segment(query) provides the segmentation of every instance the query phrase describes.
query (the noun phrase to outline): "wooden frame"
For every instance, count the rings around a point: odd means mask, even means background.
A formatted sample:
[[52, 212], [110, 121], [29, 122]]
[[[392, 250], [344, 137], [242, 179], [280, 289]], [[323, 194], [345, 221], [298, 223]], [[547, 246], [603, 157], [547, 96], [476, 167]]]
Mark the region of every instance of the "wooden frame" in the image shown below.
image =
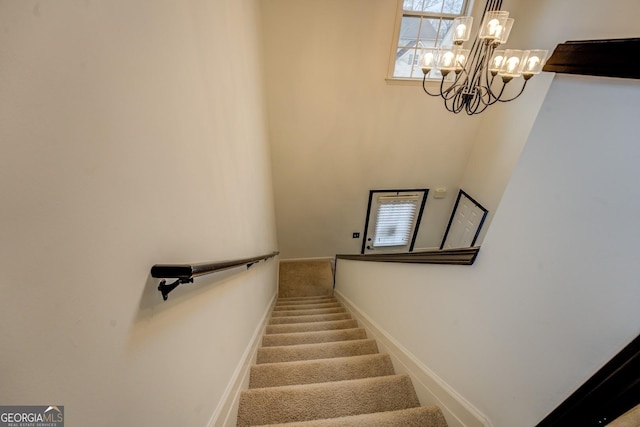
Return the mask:
[[626, 38], [622, 39], [587, 40], [581, 41], [568, 41], [558, 45], [544, 66], [543, 71], [550, 72], [610, 77], [640, 79], [640, 62], [637, 58], [640, 51], [640, 38]]

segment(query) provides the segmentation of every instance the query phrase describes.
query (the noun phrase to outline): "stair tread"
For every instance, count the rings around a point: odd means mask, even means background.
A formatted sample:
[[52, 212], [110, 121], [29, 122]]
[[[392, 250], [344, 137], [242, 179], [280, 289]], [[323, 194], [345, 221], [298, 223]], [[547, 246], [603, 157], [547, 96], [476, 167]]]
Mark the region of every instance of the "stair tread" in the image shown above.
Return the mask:
[[345, 312], [345, 313], [316, 314], [312, 315], [290, 316], [278, 317], [272, 318], [268, 321], [270, 325], [277, 324], [294, 323], [315, 322], [319, 321], [338, 320], [351, 319], [351, 314]]
[[241, 393], [238, 417], [238, 426], [244, 426], [274, 423], [306, 421], [316, 419], [331, 418], [377, 412], [400, 410], [419, 406], [419, 402], [408, 375], [391, 375], [389, 376], [310, 384], [262, 388], [246, 390]]
[[284, 324], [267, 325], [266, 334], [288, 333], [299, 332], [306, 332], [326, 330], [333, 330], [355, 328], [359, 326], [355, 319], [346, 319], [342, 320], [323, 321], [315, 322], [294, 323]]
[[448, 427], [441, 410], [436, 406], [427, 406], [391, 411], [379, 412], [350, 416], [280, 424], [270, 424], [269, 427], [359, 427], [363, 426], [374, 427]]
[[381, 376], [393, 375], [395, 372], [389, 355], [377, 353], [357, 356], [274, 363], [257, 364], [252, 366], [250, 376], [249, 388], [259, 388], [301, 384], [306, 384]]
[[284, 346], [262, 347], [258, 349], [256, 364], [267, 363], [287, 362], [297, 360], [306, 360], [321, 359], [378, 353], [376, 341], [372, 339], [354, 340], [323, 343], [304, 344]]

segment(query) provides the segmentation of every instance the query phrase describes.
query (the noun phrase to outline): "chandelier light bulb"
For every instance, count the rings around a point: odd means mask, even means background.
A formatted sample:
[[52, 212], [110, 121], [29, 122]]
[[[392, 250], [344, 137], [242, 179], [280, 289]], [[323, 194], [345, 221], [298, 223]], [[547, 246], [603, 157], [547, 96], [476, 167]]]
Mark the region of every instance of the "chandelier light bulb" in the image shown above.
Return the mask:
[[489, 64], [489, 70], [493, 76], [497, 75], [499, 71], [502, 67], [505, 59], [505, 50], [495, 50]]
[[515, 57], [511, 57], [506, 61], [507, 65], [506, 70], [509, 73], [514, 73], [520, 61], [519, 58]]
[[454, 19], [452, 27], [453, 29], [452, 35], [454, 44], [459, 45], [466, 41], [470, 38], [473, 20], [473, 17], [469, 16], [459, 17]]
[[466, 64], [470, 51], [469, 49], [461, 49], [455, 53], [455, 69], [456, 73], [458, 73], [462, 71]]
[[463, 37], [466, 31], [466, 25], [462, 24], [459, 24], [456, 28], [456, 38], [459, 39]]
[[439, 58], [438, 63], [438, 67], [441, 71], [441, 73], [445, 76], [450, 72], [456, 69], [456, 62], [455, 64], [456, 57], [456, 53], [453, 47], [445, 47], [442, 51]]
[[532, 50], [527, 52], [526, 61], [523, 68], [522, 74], [525, 79], [530, 79], [533, 75], [538, 74], [542, 71], [542, 67], [546, 59], [548, 52], [547, 50]]
[[529, 51], [515, 50], [509, 49], [505, 51], [505, 58], [502, 66], [499, 72], [499, 74], [502, 78], [504, 82], [507, 82], [514, 78], [521, 76]]
[[431, 69], [435, 68], [437, 64], [438, 58], [439, 48], [422, 48], [421, 69], [425, 75], [429, 73]]
[[503, 11], [491, 11], [485, 13], [478, 37], [489, 41], [500, 40], [504, 29], [507, 23], [509, 12]]

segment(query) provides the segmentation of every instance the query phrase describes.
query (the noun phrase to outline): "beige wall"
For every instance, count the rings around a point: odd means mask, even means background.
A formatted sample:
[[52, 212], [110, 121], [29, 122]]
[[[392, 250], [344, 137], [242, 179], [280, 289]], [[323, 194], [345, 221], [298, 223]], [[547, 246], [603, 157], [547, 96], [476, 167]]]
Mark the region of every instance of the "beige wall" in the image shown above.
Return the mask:
[[279, 243], [284, 257], [332, 256], [336, 253], [358, 253], [362, 242], [351, 238], [352, 231], [363, 231], [369, 190], [378, 189], [446, 187], [449, 191], [447, 198], [439, 200], [429, 198], [416, 247], [439, 246], [479, 122], [478, 118], [460, 117], [446, 112], [440, 100], [427, 97], [419, 86], [390, 85], [385, 82], [394, 27], [397, 0], [262, 0], [261, 4], [264, 32], [265, 68]]
[[[552, 80], [553, 73], [543, 73], [531, 80], [524, 94], [514, 102], [496, 105], [483, 114], [461, 182], [460, 186], [473, 195], [489, 210], [487, 221], [479, 240], [480, 244], [488, 230], [499, 203]], [[516, 21], [506, 48], [533, 48], [548, 49], [551, 53], [557, 44], [570, 40], [580, 40], [637, 37], [639, 28], [637, 17], [640, 12], [640, 4], [634, 0], [624, 0], [613, 3], [594, 0], [582, 1], [559, 1], [546, 0], [538, 1], [506, 0], [502, 5]]]
[[628, 343], [640, 333], [640, 293], [638, 289], [640, 274], [636, 268], [640, 237], [640, 188], [637, 184], [639, 175], [640, 147], [631, 136], [640, 132], [640, 123], [635, 119], [640, 108], [640, 86], [637, 81], [560, 75], [554, 79], [474, 266], [428, 266], [338, 261], [336, 290], [342, 293], [440, 379], [488, 417], [494, 427], [534, 426]]
[[235, 275], [209, 276], [176, 291], [163, 303], [148, 272], [153, 263], [209, 261], [250, 256], [277, 250], [268, 147], [262, 99], [255, 1], [233, 0], [162, 2], [141, 0], [117, 1], [61, 0], [52, 2], [0, 0], [0, 201], [0, 343], [0, 403], [8, 404], [65, 405], [68, 425], [101, 426], [207, 426], [275, 290], [276, 263], [272, 261]]
[[[330, 256], [334, 254], [359, 252], [362, 241], [350, 238], [353, 231], [363, 231], [368, 191], [372, 189], [418, 187], [445, 187], [449, 190], [447, 199], [435, 200], [430, 196], [416, 248], [439, 246], [458, 188], [463, 188], [490, 211], [479, 242], [483, 240], [554, 75], [547, 72], [533, 79], [522, 97], [512, 103], [495, 105], [480, 116], [453, 115], [445, 111], [440, 100], [427, 97], [417, 85], [399, 86], [385, 83], [397, 1], [393, 0], [318, 1], [314, 0], [265, 0], [261, 2], [266, 58], [265, 62], [279, 242], [285, 257]], [[506, 48], [545, 48], [552, 51], [556, 44], [567, 40], [637, 36], [637, 3], [633, 0], [618, 1], [615, 6], [596, 0], [570, 2], [506, 0], [502, 6], [517, 20]], [[475, 1], [474, 14], [478, 17], [484, 7], [484, 1]]]

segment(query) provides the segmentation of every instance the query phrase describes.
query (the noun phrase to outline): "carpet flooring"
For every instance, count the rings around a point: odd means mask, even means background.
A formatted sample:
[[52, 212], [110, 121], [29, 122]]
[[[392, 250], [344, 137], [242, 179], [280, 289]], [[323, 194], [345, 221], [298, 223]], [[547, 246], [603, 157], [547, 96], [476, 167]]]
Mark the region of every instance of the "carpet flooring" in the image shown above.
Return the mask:
[[360, 426], [385, 427], [447, 427], [447, 422], [437, 406], [421, 407], [409, 376], [396, 374], [388, 354], [380, 354], [375, 340], [367, 338], [366, 333], [333, 296], [296, 297], [278, 298], [257, 355], [256, 365], [252, 365], [248, 390], [243, 390], [240, 397], [237, 426], [317, 427]]

